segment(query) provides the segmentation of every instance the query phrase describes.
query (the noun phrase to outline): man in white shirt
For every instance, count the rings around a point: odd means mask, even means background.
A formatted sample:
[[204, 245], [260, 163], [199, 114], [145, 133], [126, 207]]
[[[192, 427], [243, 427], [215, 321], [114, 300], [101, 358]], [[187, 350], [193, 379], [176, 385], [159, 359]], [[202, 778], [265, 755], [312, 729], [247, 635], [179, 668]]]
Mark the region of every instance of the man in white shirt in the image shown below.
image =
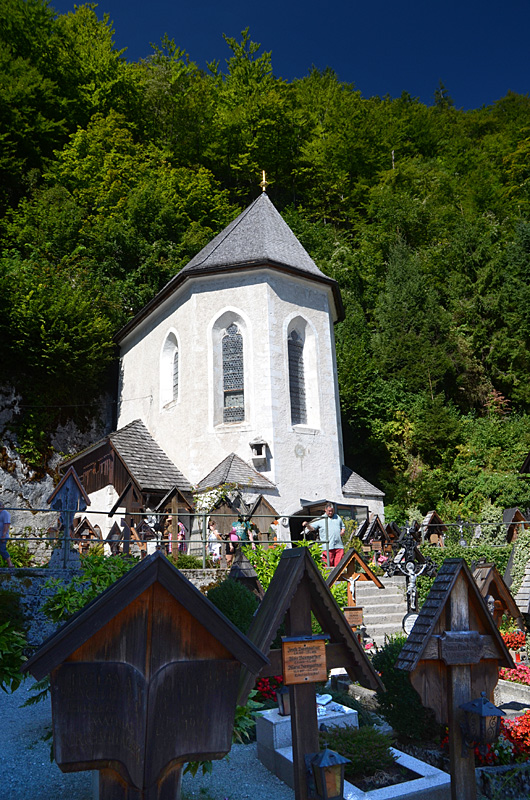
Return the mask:
[[345, 532], [345, 526], [341, 517], [335, 513], [334, 505], [328, 502], [325, 507], [325, 515], [309, 523], [303, 523], [307, 530], [317, 532], [319, 540], [323, 543], [323, 548], [322, 559], [326, 565], [327, 560], [324, 546], [327, 538], [329, 540], [330, 568], [339, 564], [344, 555], [342, 536]]

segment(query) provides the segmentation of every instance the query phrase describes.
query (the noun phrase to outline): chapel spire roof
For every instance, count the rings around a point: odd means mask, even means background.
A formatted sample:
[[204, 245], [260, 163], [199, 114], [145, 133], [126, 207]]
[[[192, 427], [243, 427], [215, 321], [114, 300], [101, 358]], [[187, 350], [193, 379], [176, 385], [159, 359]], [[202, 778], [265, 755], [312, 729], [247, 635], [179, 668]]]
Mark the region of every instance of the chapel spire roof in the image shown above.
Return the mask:
[[331, 281], [317, 266], [273, 205], [267, 194], [263, 193], [192, 259], [178, 275], [189, 275], [207, 270], [266, 264], [280, 266], [321, 279]]
[[334, 317], [337, 321], [343, 318], [343, 306], [337, 282], [323, 273], [318, 267], [273, 205], [266, 192], [262, 192], [248, 207], [209, 243], [116, 335], [118, 343], [183, 283], [190, 278], [242, 269], [252, 269], [268, 267], [297, 276], [312, 279], [327, 286], [332, 293], [335, 307]]

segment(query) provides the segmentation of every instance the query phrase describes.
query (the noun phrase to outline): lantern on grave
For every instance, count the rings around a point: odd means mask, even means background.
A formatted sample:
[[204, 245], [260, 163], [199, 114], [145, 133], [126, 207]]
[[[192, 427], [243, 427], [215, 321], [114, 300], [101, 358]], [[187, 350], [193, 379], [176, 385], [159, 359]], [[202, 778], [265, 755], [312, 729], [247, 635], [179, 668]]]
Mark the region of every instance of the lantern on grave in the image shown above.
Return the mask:
[[485, 756], [489, 745], [493, 745], [499, 736], [501, 716], [505, 715], [504, 711], [497, 707], [488, 700], [485, 692], [481, 692], [481, 697], [459, 706], [461, 710], [465, 712], [465, 717], [461, 725], [463, 737], [462, 752], [463, 757], [468, 756], [467, 748], [471, 749], [478, 746], [479, 752]]
[[289, 689], [287, 686], [283, 686], [280, 688], [276, 689], [276, 694], [278, 705], [279, 714], [282, 716], [289, 716], [291, 712], [290, 705], [290, 696]]
[[319, 800], [343, 800], [344, 788], [344, 781], [345, 765], [352, 762], [333, 751], [326, 748], [311, 759], [311, 767], [314, 781], [315, 791], [315, 797]]

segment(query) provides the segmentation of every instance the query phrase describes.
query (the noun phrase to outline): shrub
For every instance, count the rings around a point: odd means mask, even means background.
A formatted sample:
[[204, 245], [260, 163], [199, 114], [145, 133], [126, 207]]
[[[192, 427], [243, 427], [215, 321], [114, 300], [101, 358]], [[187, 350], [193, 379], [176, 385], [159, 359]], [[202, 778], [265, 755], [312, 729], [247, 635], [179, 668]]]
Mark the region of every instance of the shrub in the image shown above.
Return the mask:
[[244, 633], [248, 630], [255, 612], [259, 604], [257, 597], [246, 587], [240, 582], [228, 578], [208, 592], [207, 597], [236, 627]]
[[[34, 558], [28, 547], [25, 543], [15, 542], [13, 540], [9, 540], [7, 547], [8, 552], [15, 568], [29, 567], [33, 565], [34, 561]], [[0, 567], [5, 567], [8, 565], [0, 555]]]
[[522, 531], [518, 536], [515, 544], [512, 569], [511, 572], [512, 582], [510, 588], [512, 595], [516, 595], [522, 583], [525, 573], [527, 563], [529, 559], [530, 547], [530, 531]]
[[15, 691], [21, 683], [22, 677], [20, 670], [25, 659], [23, 653], [26, 643], [24, 635], [13, 627], [9, 622], [0, 623], [0, 687], [4, 692]]
[[8, 620], [11, 626], [16, 630], [21, 632], [25, 632], [27, 628], [27, 623], [24, 617], [20, 602], [20, 594], [14, 591], [5, 589], [0, 589], [0, 620]]
[[[482, 559], [495, 563], [497, 569], [502, 576], [505, 572], [512, 549], [511, 545], [499, 547], [483, 544], [474, 544], [467, 547], [463, 547], [457, 544], [448, 544], [443, 548], [427, 544], [420, 548], [423, 555], [430, 558], [440, 567], [446, 558], [463, 558], [470, 568], [473, 563]], [[420, 609], [427, 597], [435, 579], [422, 575], [417, 580], [418, 598], [418, 605]]]
[[132, 557], [114, 556], [106, 557], [100, 554], [90, 553], [81, 557], [82, 571], [79, 576], [75, 576], [68, 584], [64, 584], [58, 579], [52, 579], [46, 582], [46, 587], [55, 589], [55, 593], [45, 601], [42, 607], [46, 616], [54, 622], [63, 622], [110, 586], [137, 563], [137, 559]]
[[406, 640], [404, 635], [398, 634], [389, 638], [385, 645], [373, 656], [372, 663], [375, 669], [379, 672], [386, 691], [376, 693], [381, 713], [392, 727], [400, 739], [405, 740], [420, 741], [431, 740], [437, 736], [438, 728], [432, 710], [423, 708], [419, 696], [412, 686], [407, 672], [395, 668], [396, 661]]
[[202, 559], [195, 556], [190, 555], [183, 553], [176, 556], [169, 556], [168, 559], [173, 565], [180, 570], [189, 569], [202, 569]]
[[365, 726], [357, 729], [351, 726], [331, 726], [328, 731], [319, 733], [321, 745], [338, 752], [352, 763], [346, 766], [345, 775], [349, 780], [372, 776], [378, 771], [390, 768], [396, 760], [390, 749], [392, 742], [391, 734], [385, 734], [371, 726]]

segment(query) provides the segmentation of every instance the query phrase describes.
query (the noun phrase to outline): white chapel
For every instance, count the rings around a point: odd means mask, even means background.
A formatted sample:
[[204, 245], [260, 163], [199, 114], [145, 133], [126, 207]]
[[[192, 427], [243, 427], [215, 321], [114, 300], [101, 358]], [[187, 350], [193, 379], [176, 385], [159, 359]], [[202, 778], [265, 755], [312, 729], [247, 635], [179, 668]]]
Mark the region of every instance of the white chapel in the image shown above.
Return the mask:
[[[382, 492], [344, 465], [333, 325], [344, 317], [338, 283], [321, 272], [264, 192], [186, 265], [116, 336], [121, 351], [117, 430], [108, 440], [133, 450], [135, 431], [170, 462], [176, 471], [165, 483], [180, 482], [182, 490], [206, 490], [227, 482], [239, 484], [247, 503], [261, 495], [281, 515], [291, 515], [330, 499], [356, 519], [384, 513]], [[108, 503], [119, 503], [120, 486], [109, 488]], [[142, 465], [145, 470], [150, 457], [156, 461], [155, 449]], [[144, 482], [156, 483], [155, 477], [145, 477]]]

